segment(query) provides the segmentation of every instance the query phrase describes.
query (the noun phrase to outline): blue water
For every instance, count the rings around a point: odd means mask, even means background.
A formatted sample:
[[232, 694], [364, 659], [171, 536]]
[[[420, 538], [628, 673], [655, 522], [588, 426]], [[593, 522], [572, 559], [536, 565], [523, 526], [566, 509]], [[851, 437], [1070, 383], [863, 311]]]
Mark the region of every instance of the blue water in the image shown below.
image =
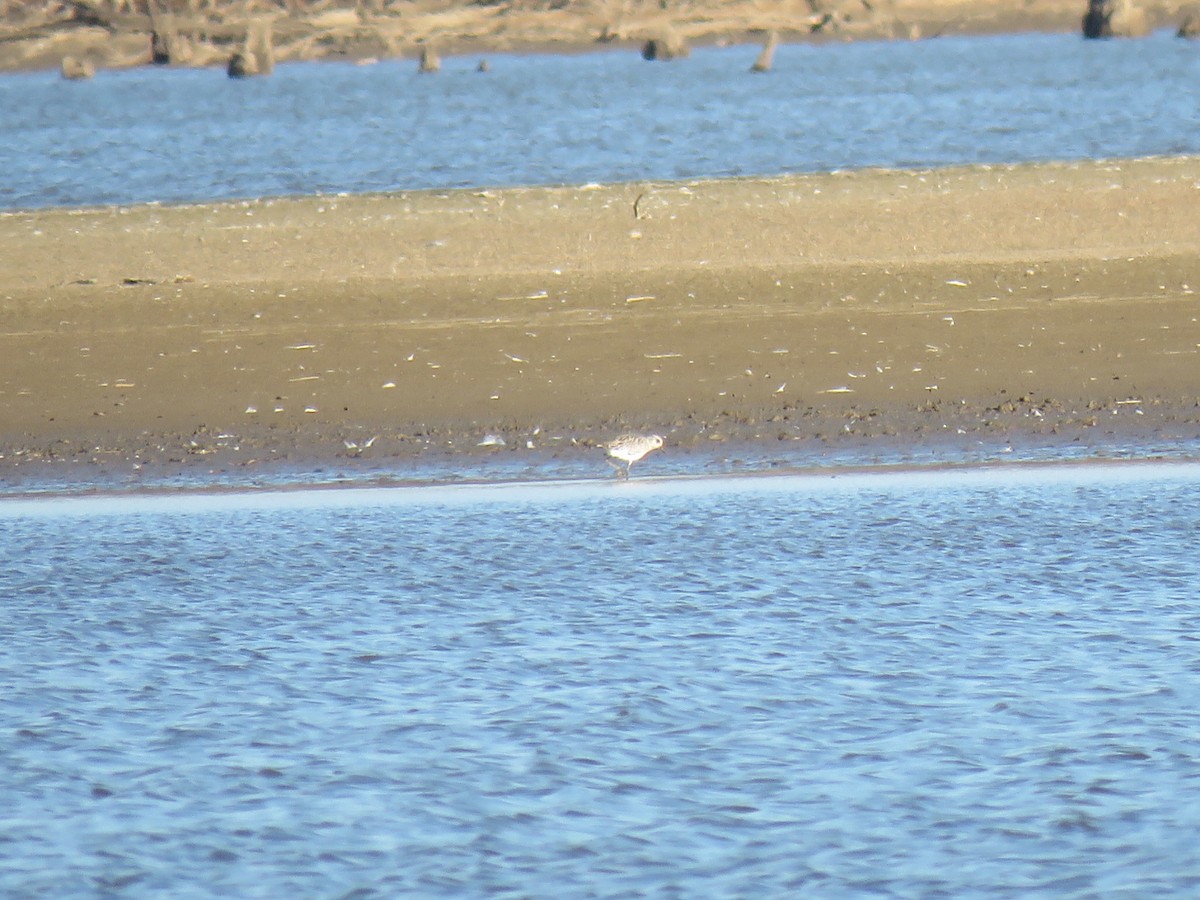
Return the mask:
[[1194, 896], [1200, 888], [1200, 641], [1200, 465], [1127, 464], [794, 478], [696, 478], [499, 486], [0, 501], [0, 895], [9, 896], [779, 896]]
[[631, 52], [603, 52], [581, 56], [493, 56], [491, 74], [475, 73], [476, 59], [450, 59], [438, 76], [419, 76], [411, 59], [365, 67], [336, 63], [286, 64], [269, 78], [230, 82], [221, 71], [141, 69], [101, 73], [89, 82], [67, 82], [50, 72], [0, 76], [0, 209], [382, 190], [772, 174], [874, 166], [917, 167], [953, 164], [1200, 153], [1200, 123], [1194, 99], [1200, 61], [1193, 45], [1161, 33], [1145, 40], [1088, 42], [1074, 35], [951, 37], [915, 42], [781, 47], [769, 75], [748, 73], [757, 46], [699, 49], [688, 60], [650, 64]]

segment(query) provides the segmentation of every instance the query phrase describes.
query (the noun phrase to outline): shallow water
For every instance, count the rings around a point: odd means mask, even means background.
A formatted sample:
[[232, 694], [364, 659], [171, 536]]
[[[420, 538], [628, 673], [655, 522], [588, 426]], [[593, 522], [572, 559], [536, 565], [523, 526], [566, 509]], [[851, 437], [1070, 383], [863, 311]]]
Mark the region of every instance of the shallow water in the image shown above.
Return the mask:
[[803, 478], [707, 478], [155, 497], [0, 500], [0, 748], [1, 894], [317, 896], [431, 894], [758, 896], [800, 891], [902, 895], [1192, 896], [1200, 883], [1200, 752], [1194, 717], [1199, 702], [1200, 466], [1123, 464]]
[[381, 190], [753, 175], [875, 166], [918, 167], [950, 164], [1200, 153], [1200, 129], [1193, 98], [1200, 62], [1192, 44], [1161, 34], [1138, 41], [1086, 42], [1074, 35], [1026, 35], [780, 48], [771, 74], [749, 74], [757, 46], [701, 49], [682, 62], [648, 64], [629, 51], [567, 56], [494, 56], [491, 74], [476, 74], [474, 58], [450, 59], [438, 76], [419, 76], [411, 59], [363, 67], [338, 63], [282, 64], [271, 78], [231, 81], [220, 71], [142, 69], [100, 73], [92, 82], [66, 82], [53, 72], [0, 76], [0, 209]]

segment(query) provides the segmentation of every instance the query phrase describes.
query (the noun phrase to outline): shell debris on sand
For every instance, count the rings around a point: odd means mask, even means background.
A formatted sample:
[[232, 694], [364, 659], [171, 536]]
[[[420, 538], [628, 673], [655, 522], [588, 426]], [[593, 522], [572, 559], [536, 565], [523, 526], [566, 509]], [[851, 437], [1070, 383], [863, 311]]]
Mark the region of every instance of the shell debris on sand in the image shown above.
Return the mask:
[[661, 448], [664, 443], [663, 437], [656, 434], [647, 435], [631, 433], [626, 433], [605, 444], [608, 457], [624, 462], [624, 478], [628, 479], [632, 465], [653, 451]]

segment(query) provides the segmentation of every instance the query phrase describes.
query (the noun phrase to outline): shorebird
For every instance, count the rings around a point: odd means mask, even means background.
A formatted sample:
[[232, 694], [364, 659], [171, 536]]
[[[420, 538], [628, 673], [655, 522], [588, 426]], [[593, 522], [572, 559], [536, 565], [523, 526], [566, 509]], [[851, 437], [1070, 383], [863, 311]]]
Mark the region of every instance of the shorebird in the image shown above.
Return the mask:
[[624, 462], [624, 478], [628, 479], [632, 465], [653, 451], [661, 448], [664, 443], [662, 436], [655, 434], [645, 435], [628, 433], [620, 436], [604, 445], [609, 457]]
[[360, 456], [366, 450], [370, 449], [379, 436], [377, 435], [361, 443], [345, 439], [343, 441], [345, 448], [354, 456]]

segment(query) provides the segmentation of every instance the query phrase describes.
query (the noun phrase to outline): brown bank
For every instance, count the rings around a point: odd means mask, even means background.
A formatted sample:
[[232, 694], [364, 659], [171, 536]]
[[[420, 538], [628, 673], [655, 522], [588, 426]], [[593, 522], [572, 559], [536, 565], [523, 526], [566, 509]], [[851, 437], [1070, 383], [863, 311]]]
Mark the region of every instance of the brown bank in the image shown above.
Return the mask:
[[1016, 4], [1002, 0], [907, 0], [878, 3], [867, 0], [493, 0], [370, 0], [366, 2], [315, 0], [113, 0], [0, 0], [0, 71], [59, 68], [69, 77], [82, 77], [84, 72], [151, 64], [226, 67], [236, 56], [235, 74], [252, 74], [243, 66], [262, 33], [270, 34], [272, 61], [411, 58], [437, 50], [447, 54], [490, 54], [529, 50], [578, 51], [602, 47], [632, 49], [650, 46], [672, 48], [656, 59], [685, 57], [689, 45], [762, 41], [773, 32], [783, 43], [930, 38], [943, 35], [1035, 31], [1079, 32], [1090, 7], [1095, 34], [1139, 34], [1155, 28], [1177, 28], [1186, 21], [1191, 4], [1186, 0], [1045, 0]]
[[[148, 471], [229, 469], [272, 461], [307, 466], [361, 457], [389, 465], [432, 452], [584, 454], [625, 427], [659, 430], [676, 449], [750, 440], [768, 448], [818, 447], [842, 443], [919, 444], [943, 439], [1082, 441], [1200, 437], [1200, 158], [915, 171], [877, 171], [765, 179], [404, 194], [0, 214], [0, 476], [142, 466]], [[488, 435], [504, 438], [504, 450], [480, 449]]]

